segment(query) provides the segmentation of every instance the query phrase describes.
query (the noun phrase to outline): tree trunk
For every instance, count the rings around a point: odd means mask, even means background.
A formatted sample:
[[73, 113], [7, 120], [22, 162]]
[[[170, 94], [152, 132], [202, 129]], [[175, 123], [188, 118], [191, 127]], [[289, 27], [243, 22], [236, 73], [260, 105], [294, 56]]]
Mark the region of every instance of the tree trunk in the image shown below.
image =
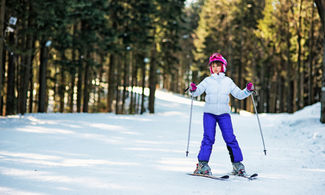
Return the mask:
[[[3, 65], [1, 68], [2, 70], [2, 74], [1, 72], [0, 78], [2, 83], [5, 83], [5, 72], [6, 66], [5, 68], [6, 60], [6, 56], [7, 58], [6, 51], [7, 50], [3, 50], [2, 55], [2, 59], [0, 59]], [[0, 102], [1, 100], [0, 107], [0, 116], [4, 115], [5, 112], [3, 108], [4, 108], [4, 98], [5, 96], [3, 95], [1, 96], [0, 97]]]
[[129, 67], [128, 65], [129, 61], [127, 57], [125, 56], [129, 54], [130, 53], [126, 53], [125, 55], [123, 65], [124, 63], [123, 78], [123, 87], [122, 102], [122, 106], [121, 110], [123, 114], [125, 109], [126, 92], [127, 87], [128, 83], [128, 78], [129, 70], [128, 72]]
[[83, 58], [81, 54], [81, 51], [79, 51], [79, 59], [78, 74], [77, 91], [77, 112], [80, 113], [81, 111], [82, 94], [82, 86], [83, 78], [82, 74], [83, 70]]
[[157, 80], [156, 67], [156, 45], [154, 42], [154, 44], [151, 55], [150, 69], [149, 78], [149, 88], [150, 92], [149, 97], [149, 103], [148, 108], [149, 106], [149, 111], [150, 113], [154, 113], [155, 109], [154, 110], [155, 98], [156, 84]]
[[[61, 65], [60, 70], [60, 76], [59, 93], [60, 101], [59, 108], [59, 112], [62, 113], [64, 112], [64, 106], [65, 90], [65, 80], [64, 65]], [[65, 54], [65, 50], [63, 49], [61, 53], [61, 56], [64, 63], [66, 60]]]
[[[324, 31], [323, 48], [323, 58], [322, 75], [322, 79], [321, 96], [321, 117], [320, 121], [323, 123], [325, 123], [325, 31]], [[325, 29], [325, 23], [323, 19], [323, 25]], [[322, 10], [325, 12], [325, 9]], [[325, 4], [325, 2], [322, 3]]]
[[4, 44], [3, 39], [4, 41], [4, 28], [5, 20], [4, 22], [5, 16], [5, 14], [6, 0], [1, 0], [0, 9], [0, 110], [1, 108], [0, 113], [2, 116], [2, 95], [2, 88], [3, 82], [2, 84], [3, 78], [2, 79], [3, 73], [3, 68], [5, 65], [6, 64], [2, 63], [6, 61], [3, 61], [3, 57], [4, 49], [3, 51]]
[[146, 68], [146, 64], [142, 61], [141, 63], [143, 63], [142, 66], [142, 89], [141, 104], [141, 109], [140, 114], [143, 114], [145, 111], [144, 103], [145, 99], [145, 92], [144, 94], [145, 88], [145, 78], [146, 70], [145, 72]]
[[[8, 77], [7, 84], [7, 92], [6, 111], [6, 115], [11, 115], [16, 114], [15, 109], [16, 111], [15, 98], [15, 74], [16, 70], [15, 59], [15, 55], [13, 52], [9, 51], [8, 52], [9, 57], [8, 68], [8, 74], [7, 79]], [[14, 33], [10, 33], [9, 38], [10, 43], [13, 44], [14, 44]]]
[[43, 37], [41, 42], [40, 59], [39, 81], [39, 95], [38, 108], [38, 112], [46, 112], [46, 105], [47, 87], [47, 71], [48, 53], [48, 48], [45, 46], [46, 42]]
[[[22, 114], [26, 113], [27, 99], [27, 95], [29, 84], [30, 79], [32, 62], [33, 44], [33, 36], [32, 34], [28, 34], [27, 37], [27, 41], [26, 46], [27, 56], [23, 58], [26, 60], [23, 60], [24, 64], [23, 63], [24, 67], [22, 67], [22, 72], [21, 76], [22, 76], [20, 84], [21, 90], [20, 89], [19, 102], [19, 109], [21, 114]], [[31, 19], [29, 20], [29, 24], [30, 26]]]
[[58, 112], [59, 108], [59, 103], [58, 105], [59, 100], [57, 101], [58, 98], [57, 97], [59, 93], [59, 90], [60, 84], [58, 80], [59, 80], [59, 74], [56, 74], [60, 72], [58, 65], [59, 67], [59, 65], [55, 63], [54, 66], [54, 71], [55, 73], [53, 79], [54, 86], [53, 87], [53, 93], [52, 97], [54, 101], [53, 104], [53, 110], [54, 112]]
[[34, 98], [34, 85], [33, 76], [34, 78], [33, 73], [33, 60], [35, 56], [34, 52], [35, 50], [35, 43], [36, 37], [37, 36], [33, 35], [32, 47], [31, 58], [29, 63], [31, 64], [30, 67], [31, 67], [30, 70], [29, 84], [29, 113], [32, 113], [33, 112]]
[[290, 32], [289, 25], [288, 23], [286, 24], [287, 30], [286, 40], [287, 46], [286, 54], [287, 56], [287, 65], [286, 63], [287, 71], [287, 83], [288, 87], [287, 100], [287, 112], [292, 113], [294, 112], [293, 103], [293, 96], [294, 86], [292, 76], [293, 72], [291, 66], [291, 59], [290, 50], [291, 46], [290, 39], [291, 37]]
[[[22, 43], [22, 47], [24, 47], [24, 50], [27, 51], [27, 54], [23, 54], [21, 55], [21, 59], [19, 87], [18, 96], [18, 113], [22, 114], [26, 113], [27, 99], [27, 91], [28, 93], [30, 71], [32, 52], [32, 38], [33, 38], [31, 33], [29, 33], [24, 37], [23, 38]], [[31, 11], [31, 4], [29, 0], [26, 5], [28, 8], [28, 14], [29, 16], [27, 21], [22, 23], [25, 29], [29, 29], [31, 26], [31, 15], [30, 17]]]
[[30, 97], [29, 95], [29, 97], [28, 112], [31, 113], [33, 112], [34, 98], [34, 92], [33, 94], [34, 89], [33, 74], [33, 69], [31, 69], [30, 72], [29, 88]]
[[[24, 99], [26, 100], [26, 96], [23, 95], [25, 90], [24, 87], [24, 82], [26, 70], [27, 55], [25, 54], [19, 54], [21, 55], [17, 56], [17, 81], [16, 88], [18, 93], [17, 102], [17, 113], [23, 114], [25, 113], [24, 108], [24, 106], [26, 111], [26, 101], [24, 101]], [[24, 48], [25, 52], [27, 49], [27, 36], [25, 35], [20, 38], [20, 47]], [[25, 20], [22, 24], [23, 28], [28, 28], [27, 25], [28, 25]], [[26, 91], [27, 93], [27, 89], [26, 87]]]
[[[70, 83], [69, 100], [69, 112], [72, 113], [74, 112], [74, 92], [76, 76], [76, 70], [77, 68], [74, 63], [74, 66], [70, 68]], [[71, 57], [73, 62], [76, 62], [78, 58], [77, 53], [78, 50], [77, 49], [75, 44], [73, 44], [72, 47], [72, 57]], [[74, 24], [73, 27], [73, 43], [75, 43], [77, 35], [78, 25], [79, 24]]]
[[140, 103], [141, 95], [142, 94], [138, 93], [136, 99], [136, 113], [140, 113], [141, 111], [141, 107]]
[[308, 85], [308, 105], [311, 105], [313, 102], [314, 95], [313, 81], [313, 60], [314, 56], [313, 52], [314, 42], [314, 14], [315, 6], [314, 8], [314, 3], [313, 1], [311, 6], [312, 8], [311, 24], [310, 31], [310, 39], [309, 50], [310, 48], [309, 55], [309, 68]]
[[321, 20], [323, 29], [323, 57], [322, 74], [322, 79], [321, 96], [321, 116], [320, 121], [323, 123], [325, 123], [325, 0], [315, 0]]
[[101, 104], [101, 100], [102, 96], [101, 98], [102, 91], [101, 84], [103, 80], [104, 68], [103, 64], [104, 62], [104, 55], [102, 54], [100, 54], [100, 62], [101, 66], [99, 72], [99, 82], [97, 94], [97, 112], [100, 112], [102, 108]]
[[258, 107], [258, 111], [259, 113], [263, 113], [264, 112], [265, 92], [266, 88], [267, 84], [266, 86], [265, 71], [265, 67], [263, 64], [261, 67], [261, 74], [260, 76], [261, 80], [261, 84], [262, 90], [260, 90], [259, 96]]
[[86, 58], [86, 62], [84, 74], [84, 85], [83, 102], [83, 112], [88, 112], [89, 95], [90, 83], [89, 85], [90, 75], [90, 66], [88, 60], [90, 59], [90, 55], [89, 51], [87, 51]]
[[75, 80], [76, 76], [75, 75], [75, 70], [71, 70], [70, 75], [70, 81], [71, 79], [70, 83], [69, 104], [69, 112], [72, 113], [73, 113], [74, 109], [73, 110], [74, 104], [74, 96]]
[[266, 77], [265, 80], [265, 95], [264, 97], [265, 99], [263, 107], [265, 113], [269, 112], [270, 102], [271, 97], [270, 99], [271, 94], [270, 96], [271, 83], [272, 81], [270, 77], [271, 67], [269, 66], [267, 67], [266, 68], [266, 73], [268, 73], [264, 76]]
[[[121, 113], [119, 108], [120, 98], [120, 93], [119, 89], [120, 83], [120, 70], [116, 69], [118, 70], [115, 70], [116, 81], [116, 85], [115, 92], [116, 90], [115, 102], [116, 100], [115, 107], [115, 112], [116, 114], [120, 114]], [[118, 63], [117, 66], [117, 67], [121, 67], [121, 58], [120, 60], [118, 56], [114, 56], [117, 58], [116, 62]]]
[[112, 112], [112, 105], [114, 97], [114, 85], [115, 77], [114, 79], [115, 63], [115, 54], [111, 54], [110, 57], [109, 67], [108, 80], [108, 86], [107, 103], [107, 112]]
[[131, 59], [130, 60], [132, 63], [130, 67], [132, 68], [131, 86], [130, 105], [129, 103], [129, 113], [132, 114], [135, 112], [135, 108], [134, 105], [136, 105], [135, 102], [136, 98], [134, 97], [136, 97], [134, 92], [133, 92], [135, 84], [136, 86], [137, 67], [137, 63], [133, 63], [133, 55], [131, 55]]
[[[76, 73], [76, 69], [74, 65], [72, 68], [71, 66], [69, 73], [70, 71], [70, 82], [69, 99], [69, 112], [72, 113], [73, 113], [74, 109], [73, 110], [74, 104], [74, 93], [75, 83]], [[75, 47], [73, 45], [72, 54], [72, 60], [73, 62], [77, 61], [77, 57], [76, 53], [77, 51]], [[75, 36], [76, 26], [74, 26], [74, 38]]]
[[[276, 79], [277, 75], [271, 76], [274, 77], [270, 79], [270, 98], [269, 96], [270, 102], [268, 102], [268, 103], [270, 110], [268, 110], [272, 113], [275, 113], [276, 111], [277, 94], [277, 81]], [[273, 75], [274, 73], [276, 74], [275, 72], [271, 71]], [[274, 67], [271, 69], [275, 69]]]
[[297, 31], [297, 41], [298, 45], [297, 64], [297, 68], [298, 66], [297, 75], [298, 79], [297, 80], [297, 89], [296, 93], [297, 99], [296, 103], [297, 109], [298, 110], [302, 108], [303, 108], [303, 77], [301, 63], [301, 52], [302, 54], [301, 40], [302, 36], [301, 35], [302, 23], [302, 19], [301, 15], [303, 0], [300, 0], [299, 15]]
[[280, 73], [279, 88], [279, 107], [278, 111], [281, 113], [284, 112], [285, 108], [284, 110], [285, 105], [284, 104], [285, 100], [284, 99], [284, 95], [285, 81], [282, 75]]

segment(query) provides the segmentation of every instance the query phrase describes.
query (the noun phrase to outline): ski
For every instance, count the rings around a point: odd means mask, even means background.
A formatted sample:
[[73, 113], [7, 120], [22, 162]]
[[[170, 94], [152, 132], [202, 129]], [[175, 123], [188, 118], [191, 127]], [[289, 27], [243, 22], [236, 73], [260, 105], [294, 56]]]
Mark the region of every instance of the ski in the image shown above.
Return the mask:
[[201, 174], [187, 173], [189, 175], [193, 176], [197, 176], [204, 177], [217, 180], [225, 180], [229, 179], [229, 175], [218, 176], [208, 175]]
[[248, 179], [252, 179], [250, 180], [254, 179], [257, 179], [258, 174], [256, 173], [253, 174], [248, 177]]
[[240, 177], [246, 178], [250, 180], [258, 179], [257, 178], [258, 174], [256, 173], [249, 175], [238, 175], [232, 174], [232, 175]]

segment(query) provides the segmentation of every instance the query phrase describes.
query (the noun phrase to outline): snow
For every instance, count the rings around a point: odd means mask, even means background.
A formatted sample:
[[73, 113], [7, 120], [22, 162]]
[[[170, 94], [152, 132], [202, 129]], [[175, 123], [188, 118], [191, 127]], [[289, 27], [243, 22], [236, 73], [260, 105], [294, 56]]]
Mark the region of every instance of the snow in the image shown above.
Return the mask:
[[[287, 194], [324, 194], [325, 186], [325, 125], [319, 122], [320, 114], [320, 102], [293, 114], [259, 114], [260, 118], [268, 156], [264, 155], [263, 148], [256, 117], [253, 113], [243, 111], [238, 114], [231, 114], [235, 133], [243, 152], [246, 169], [248, 173], [259, 173], [258, 179], [253, 181], [233, 176], [228, 181], [218, 181], [205, 178], [192, 177], [185, 174], [194, 171], [197, 160], [196, 156], [199, 150], [203, 132], [202, 127], [203, 103], [195, 101], [193, 109], [192, 130], [189, 152], [189, 157], [185, 157], [191, 99], [158, 89], [156, 103], [156, 114], [132, 115], [119, 115], [102, 113], [98, 114], [59, 114], [55, 113], [18, 115], [0, 118], [0, 194], [144, 194]], [[231, 165], [227, 149], [223, 141], [219, 130], [217, 130], [216, 140], [210, 162], [213, 173], [217, 175], [228, 174], [231, 170]]]

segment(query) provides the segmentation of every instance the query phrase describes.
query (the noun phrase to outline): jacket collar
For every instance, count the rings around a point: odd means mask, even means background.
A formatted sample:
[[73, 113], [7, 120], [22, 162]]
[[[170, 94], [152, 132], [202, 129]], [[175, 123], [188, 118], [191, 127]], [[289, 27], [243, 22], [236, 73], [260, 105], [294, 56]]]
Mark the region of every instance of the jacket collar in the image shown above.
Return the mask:
[[222, 72], [218, 74], [215, 73], [210, 76], [215, 79], [220, 79], [225, 77], [225, 73], [222, 73]]

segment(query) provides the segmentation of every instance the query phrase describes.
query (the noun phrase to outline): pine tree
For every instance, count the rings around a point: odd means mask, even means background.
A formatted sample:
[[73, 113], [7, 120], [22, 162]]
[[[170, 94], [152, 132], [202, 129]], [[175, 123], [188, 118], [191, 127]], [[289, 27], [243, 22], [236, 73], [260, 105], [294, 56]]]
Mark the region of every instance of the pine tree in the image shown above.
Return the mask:
[[325, 123], [325, 0], [315, 0], [316, 5], [317, 5], [319, 16], [320, 16], [323, 29], [323, 57], [322, 74], [322, 80], [321, 97], [321, 116], [320, 121], [323, 123]]

